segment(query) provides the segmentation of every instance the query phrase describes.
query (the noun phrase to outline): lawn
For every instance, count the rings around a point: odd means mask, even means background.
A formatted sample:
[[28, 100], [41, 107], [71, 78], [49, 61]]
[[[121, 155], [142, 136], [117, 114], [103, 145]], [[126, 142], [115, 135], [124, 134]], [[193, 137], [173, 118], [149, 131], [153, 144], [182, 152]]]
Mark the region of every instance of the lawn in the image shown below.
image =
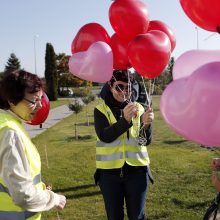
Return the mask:
[[[151, 167], [155, 180], [154, 185], [150, 185], [149, 190], [146, 207], [146, 212], [149, 220], [202, 220], [204, 213], [215, 195], [215, 191], [211, 184], [211, 174], [210, 163], [212, 158], [217, 156], [216, 152], [202, 148], [198, 145], [186, 140], [172, 132], [168, 126], [164, 123], [159, 111], [159, 97], [153, 97], [153, 106], [155, 114], [155, 120], [153, 128], [153, 142], [148, 148], [151, 161]], [[42, 171], [44, 179], [47, 183], [52, 184], [54, 190], [67, 196], [67, 203], [66, 208], [62, 211], [53, 210], [43, 214], [43, 220], [102, 220], [106, 219], [104, 209], [103, 201], [98, 187], [94, 185], [93, 174], [95, 170], [95, 145], [96, 139], [93, 124], [93, 110], [98, 101], [89, 104], [88, 109], [89, 113], [90, 125], [87, 127], [86, 112], [86, 108], [77, 116], [78, 120], [78, 132], [80, 136], [80, 140], [75, 140], [74, 133], [74, 126], [76, 118], [74, 114], [63, 120], [37, 137], [33, 139], [40, 152], [42, 161]]]

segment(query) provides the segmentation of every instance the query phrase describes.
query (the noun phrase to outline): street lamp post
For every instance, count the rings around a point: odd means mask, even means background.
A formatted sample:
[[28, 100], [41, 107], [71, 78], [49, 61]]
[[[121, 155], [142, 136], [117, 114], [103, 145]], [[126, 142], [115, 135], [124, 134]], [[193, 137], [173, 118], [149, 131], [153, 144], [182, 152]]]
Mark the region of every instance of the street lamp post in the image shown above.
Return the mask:
[[195, 27], [196, 31], [196, 37], [197, 45], [197, 49], [199, 49], [199, 38], [198, 27], [197, 26]]
[[35, 74], [37, 74], [37, 64], [36, 51], [36, 39], [40, 36], [38, 35], [34, 35], [34, 62], [35, 70]]

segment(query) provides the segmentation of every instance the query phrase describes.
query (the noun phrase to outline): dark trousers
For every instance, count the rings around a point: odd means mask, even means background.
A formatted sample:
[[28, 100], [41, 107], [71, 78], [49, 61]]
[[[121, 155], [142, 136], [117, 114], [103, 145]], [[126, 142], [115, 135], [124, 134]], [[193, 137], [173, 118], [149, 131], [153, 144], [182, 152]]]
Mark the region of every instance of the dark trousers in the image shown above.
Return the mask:
[[148, 178], [147, 169], [138, 169], [133, 172], [123, 173], [123, 177], [120, 172], [110, 172], [107, 170], [101, 170], [100, 174], [99, 185], [104, 199], [106, 212], [107, 214], [108, 220], [124, 220], [124, 200], [126, 205], [128, 218], [130, 220], [144, 220], [145, 218], [144, 211], [146, 199], [147, 190], [148, 186]]

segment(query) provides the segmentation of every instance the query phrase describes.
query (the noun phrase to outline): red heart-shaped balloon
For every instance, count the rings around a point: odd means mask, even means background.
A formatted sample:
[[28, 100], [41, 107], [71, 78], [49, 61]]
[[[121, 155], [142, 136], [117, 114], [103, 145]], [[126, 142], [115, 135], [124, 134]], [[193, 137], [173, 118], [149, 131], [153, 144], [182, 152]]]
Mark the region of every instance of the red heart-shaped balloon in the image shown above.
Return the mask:
[[119, 37], [116, 33], [112, 35], [111, 39], [111, 43], [110, 43], [112, 50], [113, 54], [114, 64], [113, 65], [114, 69], [127, 69], [131, 67], [131, 65], [128, 59], [127, 49], [128, 47], [128, 42]]
[[72, 42], [71, 49], [72, 53], [76, 53], [78, 52], [85, 51], [94, 43], [98, 41], [102, 41], [108, 44], [110, 44], [110, 37], [104, 27], [97, 23], [89, 23], [81, 27], [81, 28], [76, 35]]
[[166, 33], [170, 40], [171, 46], [171, 52], [173, 51], [176, 45], [176, 38], [173, 32], [164, 22], [157, 20], [152, 20], [151, 22], [150, 20], [148, 31], [155, 30], [159, 30], [165, 33]]
[[184, 11], [189, 18], [197, 25], [202, 28], [206, 30], [220, 33], [220, 4], [219, 0], [180, 0], [180, 3]]
[[148, 11], [146, 6], [142, 1], [136, 0], [117, 0], [112, 3], [112, 4], [109, 9], [109, 19], [112, 27], [118, 35], [122, 38], [128, 40], [126, 41], [130, 41], [137, 35], [146, 33], [148, 28], [149, 22], [149, 18]]
[[150, 31], [146, 34], [139, 35], [135, 37], [133, 41], [131, 41], [128, 47], [128, 57], [130, 62], [135, 70], [141, 75], [148, 78], [153, 78], [157, 76], [162, 73], [169, 61], [171, 52], [171, 46], [170, 41], [168, 37], [165, 33], [161, 31], [153, 30], [154, 31]]
[[38, 110], [33, 118], [32, 118], [31, 122], [28, 122], [28, 124], [34, 125], [38, 125], [43, 123], [47, 118], [49, 113], [50, 107], [50, 103], [48, 98], [45, 92], [43, 95], [43, 97], [41, 101], [42, 107]]

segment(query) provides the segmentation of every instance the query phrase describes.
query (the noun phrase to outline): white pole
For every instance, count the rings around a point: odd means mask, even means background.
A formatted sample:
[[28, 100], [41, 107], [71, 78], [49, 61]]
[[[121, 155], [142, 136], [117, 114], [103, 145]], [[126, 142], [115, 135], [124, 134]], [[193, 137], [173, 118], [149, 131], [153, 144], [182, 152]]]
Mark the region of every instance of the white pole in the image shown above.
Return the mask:
[[35, 74], [37, 74], [37, 63], [36, 50], [36, 38], [40, 37], [38, 36], [40, 35], [34, 35], [34, 62], [35, 70]]
[[196, 37], [197, 45], [197, 49], [199, 49], [199, 38], [198, 27], [197, 26], [195, 27], [196, 31]]

